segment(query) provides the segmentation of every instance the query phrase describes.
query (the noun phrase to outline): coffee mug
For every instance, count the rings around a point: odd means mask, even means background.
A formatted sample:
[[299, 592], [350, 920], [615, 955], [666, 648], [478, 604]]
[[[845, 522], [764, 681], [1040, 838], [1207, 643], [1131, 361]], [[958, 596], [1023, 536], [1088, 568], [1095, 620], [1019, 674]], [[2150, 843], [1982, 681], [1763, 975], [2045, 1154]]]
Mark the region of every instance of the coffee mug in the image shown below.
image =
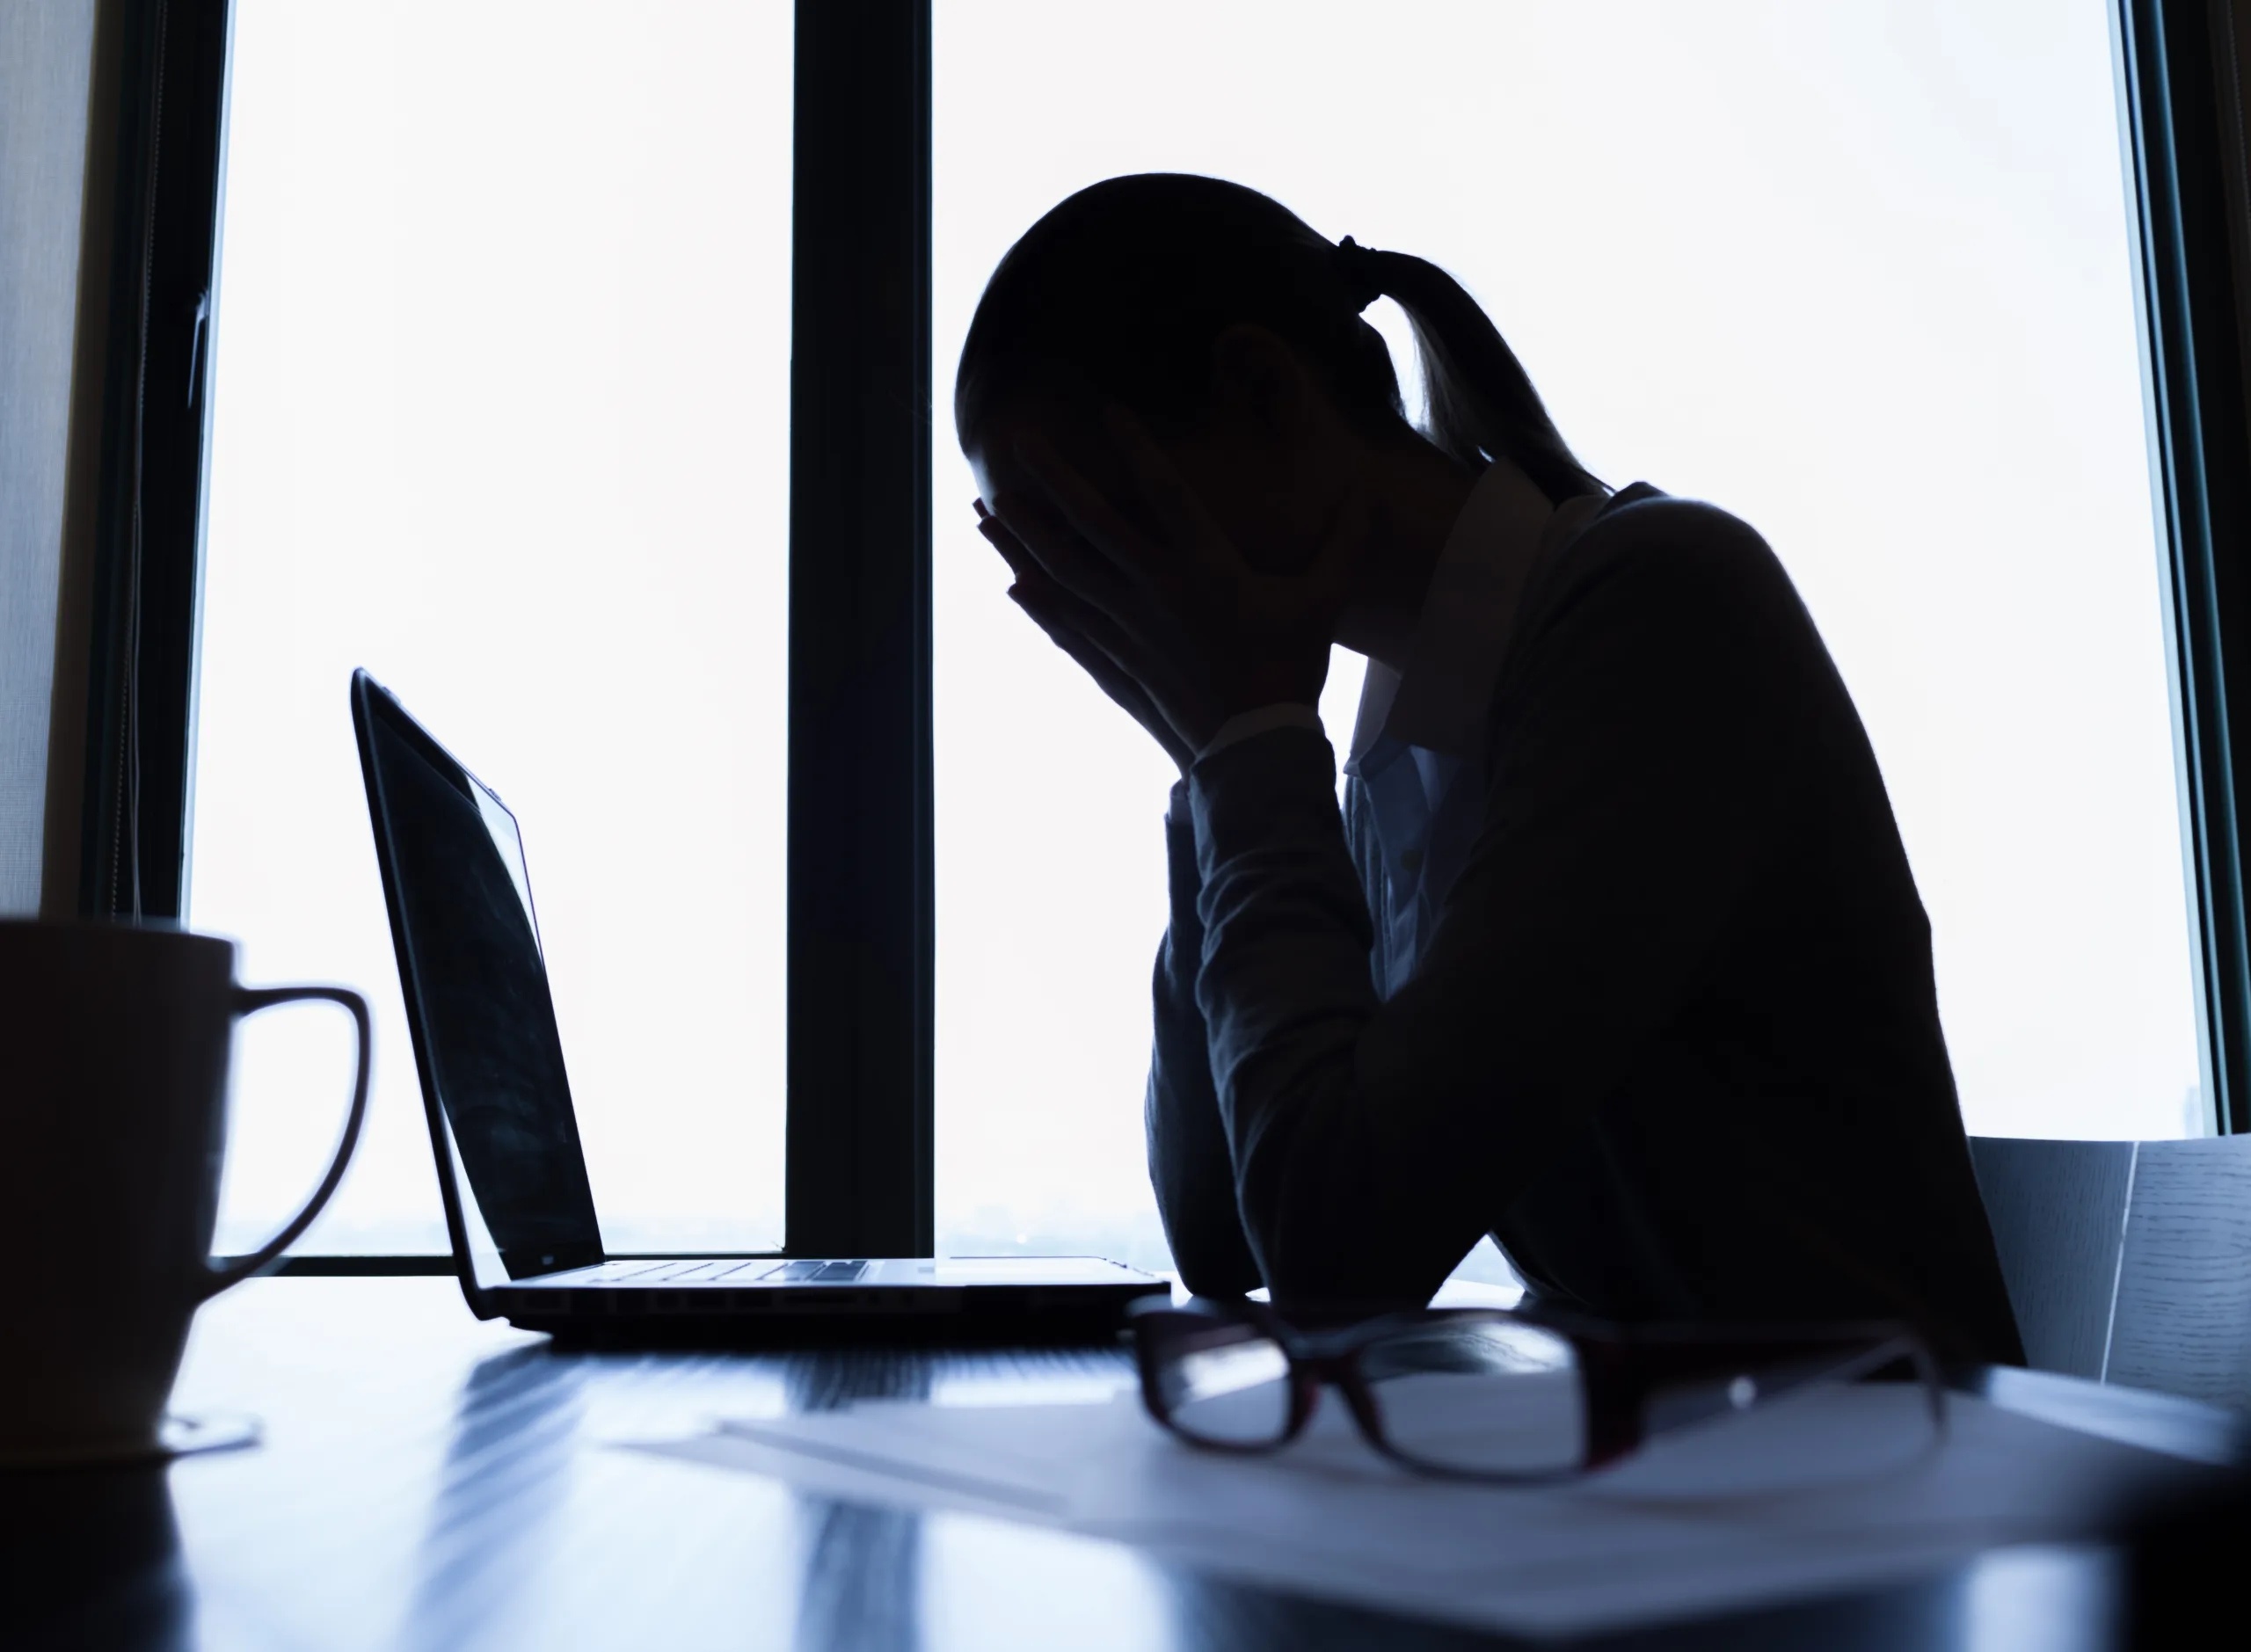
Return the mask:
[[[366, 1001], [348, 989], [321, 986], [244, 988], [234, 983], [234, 943], [191, 933], [89, 923], [0, 921], [0, 1252], [10, 1270], [8, 1335], [0, 1345], [0, 1465], [113, 1460], [158, 1453], [163, 1415], [195, 1309], [207, 1299], [266, 1267], [304, 1232], [339, 1185], [361, 1131], [368, 1088], [371, 1029]], [[310, 999], [340, 1004], [356, 1022], [356, 1081], [341, 1144], [312, 1197], [268, 1243], [245, 1257], [210, 1256], [222, 1166], [230, 1049], [235, 1020], [275, 1005]]]

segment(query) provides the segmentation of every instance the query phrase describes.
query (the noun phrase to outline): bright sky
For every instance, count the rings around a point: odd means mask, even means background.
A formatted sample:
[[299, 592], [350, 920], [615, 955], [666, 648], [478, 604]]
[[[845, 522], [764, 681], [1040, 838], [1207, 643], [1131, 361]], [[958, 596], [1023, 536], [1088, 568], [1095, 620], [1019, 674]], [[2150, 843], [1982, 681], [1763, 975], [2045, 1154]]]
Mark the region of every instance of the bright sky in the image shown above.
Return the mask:
[[[1012, 239], [1064, 193], [1120, 171], [1199, 170], [1267, 189], [1324, 231], [1437, 259], [1480, 295], [1597, 472], [1717, 501], [1769, 537], [1820, 622], [1872, 732], [1934, 927], [1941, 1006], [1972, 1131], [2062, 1136], [2180, 1134], [2198, 1068], [2163, 637], [2106, 7], [2098, 0], [1941, 0], [1890, 4], [1594, 0], [1144, 0], [1130, 7], [938, 0], [935, 55], [940, 1243], [1092, 1249], [1161, 1261], [1141, 1151], [1148, 964], [1163, 921], [1161, 819], [1169, 766], [1005, 604], [944, 417], [958, 341], [985, 276]], [[366, 1145], [314, 1248], [410, 1248], [440, 1242], [428, 1154], [347, 721], [348, 670], [365, 664], [510, 801], [523, 827], [599, 1207], [614, 1245], [771, 1243], [780, 1234], [790, 8], [429, 0], [378, 9], [248, 0], [239, 7], [222, 266], [191, 919], [244, 940], [245, 979], [341, 979], [376, 1002], [378, 1085]], [[322, 1015], [280, 1013], [245, 1033], [222, 1243], [249, 1242], [317, 1176], [342, 1107], [347, 1037]], [[1326, 713], [1346, 719], [1356, 662], [1341, 655]]]

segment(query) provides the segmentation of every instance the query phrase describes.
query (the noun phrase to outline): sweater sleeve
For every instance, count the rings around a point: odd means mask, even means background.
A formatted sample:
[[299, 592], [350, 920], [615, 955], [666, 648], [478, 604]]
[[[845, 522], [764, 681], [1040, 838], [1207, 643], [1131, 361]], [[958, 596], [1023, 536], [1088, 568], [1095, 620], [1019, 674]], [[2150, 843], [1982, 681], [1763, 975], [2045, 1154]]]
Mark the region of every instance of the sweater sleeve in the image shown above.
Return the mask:
[[1204, 1295], [1238, 1296], [1262, 1283], [1238, 1215], [1235, 1182], [1213, 1079], [1205, 1017], [1195, 999], [1205, 937], [1197, 904], [1199, 884], [1193, 830], [1184, 782], [1175, 788], [1166, 821], [1170, 918], [1154, 971], [1154, 1044], [1146, 1099], [1147, 1154], [1152, 1182], [1177, 1271], [1191, 1290]]
[[1570, 594], [1521, 639], [1495, 702], [1486, 822], [1412, 982], [1382, 1002], [1371, 982], [1372, 921], [1337, 818], [1332, 751], [1317, 734], [1283, 729], [1215, 753], [1191, 772], [1204, 960], [1197, 983], [1244, 1233], [1277, 1299], [1375, 1302], [1424, 1299], [1583, 1123], [1674, 1008], [1737, 906], [1771, 831], [1778, 760], [1770, 638], [1796, 595], [1757, 536], [1681, 518], [1675, 510], [1576, 551]]

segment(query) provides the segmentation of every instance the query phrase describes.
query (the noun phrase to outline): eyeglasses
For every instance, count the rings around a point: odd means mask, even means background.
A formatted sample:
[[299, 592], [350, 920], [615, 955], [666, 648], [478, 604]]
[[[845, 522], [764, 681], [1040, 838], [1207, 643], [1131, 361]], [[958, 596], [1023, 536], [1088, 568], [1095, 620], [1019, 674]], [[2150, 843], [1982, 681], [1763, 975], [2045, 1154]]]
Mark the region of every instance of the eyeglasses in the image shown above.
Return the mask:
[[1434, 1310], [1395, 1314], [1328, 1329], [1293, 1326], [1262, 1303], [1136, 1304], [1132, 1325], [1143, 1401], [1155, 1420], [1195, 1447], [1240, 1453], [1271, 1452], [1300, 1436], [1314, 1415], [1322, 1387], [1337, 1386], [1366, 1443], [1397, 1463], [1432, 1476], [1505, 1484], [1539, 1484], [1576, 1478], [1619, 1461], [1657, 1436], [1737, 1413], [1814, 1384], [1847, 1383], [1904, 1368], [1923, 1386], [1917, 1428], [1931, 1444], [1944, 1437], [1945, 1389], [1929, 1348], [1910, 1328], [1894, 1323], [1749, 1328], [1621, 1327], [1541, 1311]]

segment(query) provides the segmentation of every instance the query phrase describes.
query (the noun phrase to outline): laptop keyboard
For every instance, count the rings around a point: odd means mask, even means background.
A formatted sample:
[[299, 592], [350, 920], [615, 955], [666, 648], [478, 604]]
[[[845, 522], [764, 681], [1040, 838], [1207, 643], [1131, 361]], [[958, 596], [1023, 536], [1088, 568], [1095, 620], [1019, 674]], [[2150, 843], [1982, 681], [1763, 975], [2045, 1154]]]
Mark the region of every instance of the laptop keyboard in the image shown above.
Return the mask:
[[784, 1263], [779, 1268], [759, 1277], [763, 1280], [776, 1282], [848, 1283], [858, 1280], [865, 1272], [869, 1264], [865, 1260], [832, 1261], [801, 1259]]
[[769, 1257], [747, 1259], [676, 1260], [630, 1260], [607, 1263], [587, 1274], [570, 1279], [572, 1286], [629, 1286], [632, 1287], [715, 1285], [741, 1286], [754, 1284], [802, 1283], [844, 1284], [860, 1281], [871, 1265], [865, 1260], [796, 1259], [779, 1263]]

